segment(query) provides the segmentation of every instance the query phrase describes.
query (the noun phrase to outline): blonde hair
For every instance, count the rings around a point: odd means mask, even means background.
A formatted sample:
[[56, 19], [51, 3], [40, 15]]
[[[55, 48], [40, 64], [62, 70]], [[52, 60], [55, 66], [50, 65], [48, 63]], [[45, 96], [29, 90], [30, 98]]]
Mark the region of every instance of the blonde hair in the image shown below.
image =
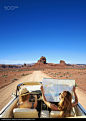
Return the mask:
[[61, 114], [60, 112], [61, 117], [67, 117], [71, 115], [72, 102], [71, 102], [72, 100], [72, 96], [70, 92], [68, 91], [64, 91], [61, 95], [61, 100], [58, 105], [59, 105], [58, 109], [61, 110]]

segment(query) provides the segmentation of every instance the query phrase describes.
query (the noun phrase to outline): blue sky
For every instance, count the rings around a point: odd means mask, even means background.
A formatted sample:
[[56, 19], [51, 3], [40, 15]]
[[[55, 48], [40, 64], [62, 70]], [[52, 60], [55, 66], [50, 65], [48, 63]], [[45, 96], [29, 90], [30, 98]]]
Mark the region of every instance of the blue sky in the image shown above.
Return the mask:
[[60, 60], [64, 60], [66, 63], [77, 64], [86, 64], [86, 0], [0, 0], [0, 64], [16, 64], [21, 63], [19, 64], [37, 62], [37, 61], [41, 56], [45, 56], [47, 60], [48, 63], [59, 63]]

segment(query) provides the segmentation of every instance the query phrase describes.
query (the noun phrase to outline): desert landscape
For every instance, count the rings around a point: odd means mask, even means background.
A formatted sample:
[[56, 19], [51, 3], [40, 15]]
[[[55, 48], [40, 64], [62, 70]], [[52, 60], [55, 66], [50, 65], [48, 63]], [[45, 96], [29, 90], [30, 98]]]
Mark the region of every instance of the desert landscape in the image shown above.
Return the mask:
[[[86, 65], [80, 65], [74, 64], [76, 65], [70, 64], [66, 64], [64, 60], [60, 60], [60, 64], [48, 63], [47, 64], [46, 58], [42, 56], [37, 62], [37, 63], [31, 65], [27, 64], [15, 66], [11, 65], [0, 65], [0, 100], [1, 98], [0, 105], [0, 110], [12, 99], [12, 95], [11, 97], [12, 92], [15, 92], [17, 84], [21, 83], [25, 81], [42, 81], [43, 78], [47, 78], [60, 79], [75, 79], [75, 84], [77, 87], [77, 92], [79, 97], [79, 101], [80, 99], [83, 106], [85, 105], [82, 102], [81, 97], [83, 94], [86, 94]], [[3, 101], [3, 106], [2, 104]], [[85, 97], [86, 95], [84, 96]]]
[[76, 85], [77, 86], [84, 91], [86, 91], [86, 69], [46, 69], [43, 71], [42, 72], [46, 74], [52, 78], [57, 79], [75, 79]]
[[24, 76], [32, 74], [33, 71], [29, 71], [25, 70], [25, 72], [22, 68], [22, 70], [17, 70], [13, 69], [13, 70], [8, 69], [10, 70], [6, 69], [8, 70], [4, 69], [2, 70], [0, 70], [0, 89], [14, 82], [15, 81], [16, 81]]
[[14, 82], [15, 81], [16, 81], [24, 76], [32, 74], [35, 70], [40, 70], [44, 73], [48, 75], [50, 77], [56, 79], [75, 79], [76, 85], [77, 86], [83, 90], [84, 91], [86, 91], [86, 65], [82, 64], [84, 65], [70, 64], [66, 64], [65, 61], [61, 60], [60, 59], [60, 64], [48, 63], [47, 62], [46, 57], [43, 57], [43, 56], [37, 61], [38, 62], [31, 65], [29, 64], [25, 64], [24, 62], [24, 65], [7, 65], [3, 64], [5, 65], [1, 64], [3, 65], [0, 64], [0, 88], [2, 88], [7, 85]]

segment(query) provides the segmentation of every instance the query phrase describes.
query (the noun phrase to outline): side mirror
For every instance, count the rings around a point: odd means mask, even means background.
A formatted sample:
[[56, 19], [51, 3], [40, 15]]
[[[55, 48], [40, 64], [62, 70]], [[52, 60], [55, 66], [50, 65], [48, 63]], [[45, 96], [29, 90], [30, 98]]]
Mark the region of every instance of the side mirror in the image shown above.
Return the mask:
[[13, 97], [16, 97], [16, 93], [14, 91], [12, 94]]

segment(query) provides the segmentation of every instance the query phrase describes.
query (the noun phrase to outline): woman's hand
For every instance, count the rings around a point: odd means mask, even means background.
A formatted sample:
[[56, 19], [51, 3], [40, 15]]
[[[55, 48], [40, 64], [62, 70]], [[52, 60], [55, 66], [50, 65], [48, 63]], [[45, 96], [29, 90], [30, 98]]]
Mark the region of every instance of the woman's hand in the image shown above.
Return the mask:
[[78, 98], [75, 92], [75, 88], [76, 90], [75, 86], [73, 86], [73, 90], [75, 98], [75, 102], [72, 103], [72, 107], [76, 106], [78, 103]]
[[38, 95], [33, 95], [33, 98], [34, 96], [36, 100], [37, 96]]
[[43, 93], [43, 86], [40, 87], [40, 88]]
[[75, 92], [75, 86], [73, 86], [73, 92]]
[[34, 98], [35, 96], [34, 108], [38, 107], [37, 106], [37, 95], [33, 95]]

